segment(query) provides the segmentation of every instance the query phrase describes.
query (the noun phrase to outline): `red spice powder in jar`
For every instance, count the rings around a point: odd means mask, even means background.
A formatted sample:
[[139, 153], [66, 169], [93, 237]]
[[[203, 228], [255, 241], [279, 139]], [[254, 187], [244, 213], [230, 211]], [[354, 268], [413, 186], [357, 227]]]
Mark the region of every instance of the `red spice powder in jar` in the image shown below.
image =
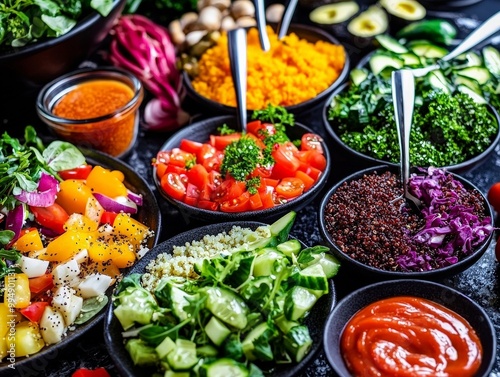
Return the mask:
[[119, 81], [101, 79], [103, 80], [94, 80], [79, 84], [72, 90], [63, 96], [55, 105], [52, 110], [53, 114], [59, 117], [72, 120], [86, 120], [110, 115], [110, 117], [97, 122], [73, 124], [69, 122], [64, 131], [59, 128], [57, 132], [70, 141], [80, 145], [89, 145], [97, 149], [115, 156], [121, 155], [128, 149], [135, 138], [135, 108], [128, 111], [111, 116], [115, 112], [127, 105], [134, 96], [134, 92], [131, 87]]
[[355, 377], [369, 377], [373, 376], [396, 377], [437, 376], [442, 377], [470, 377], [475, 375], [481, 365], [483, 351], [479, 337], [466, 319], [455, 312], [435, 302], [418, 297], [402, 296], [379, 300], [365, 307], [355, 314], [347, 324], [341, 336], [341, 352], [348, 368]]

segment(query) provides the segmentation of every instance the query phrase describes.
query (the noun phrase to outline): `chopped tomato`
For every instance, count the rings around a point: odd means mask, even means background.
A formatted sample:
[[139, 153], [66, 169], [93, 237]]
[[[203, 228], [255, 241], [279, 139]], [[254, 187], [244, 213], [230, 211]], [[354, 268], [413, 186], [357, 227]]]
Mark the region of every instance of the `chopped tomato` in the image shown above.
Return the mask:
[[179, 174], [169, 172], [162, 177], [161, 182], [161, 186], [164, 191], [171, 197], [178, 200], [182, 200], [186, 192], [186, 187]]
[[282, 179], [276, 187], [276, 193], [280, 196], [284, 198], [289, 199], [296, 197], [302, 194], [304, 190], [305, 186], [303, 182], [299, 178], [293, 177], [289, 177]]
[[307, 191], [314, 185], [315, 181], [315, 180], [304, 172], [299, 170], [298, 169], [295, 176], [299, 179], [304, 183], [304, 191]]
[[168, 165], [164, 163], [160, 163], [156, 164], [156, 174], [159, 180], [160, 179], [161, 179], [165, 173], [169, 165]]
[[195, 164], [192, 168], [187, 171], [187, 173], [188, 181], [193, 184], [197, 187], [199, 188], [203, 188], [208, 182], [208, 172], [204, 166], [200, 164]]
[[220, 207], [221, 211], [226, 212], [242, 212], [250, 210], [250, 195], [248, 191], [246, 191], [239, 196], [235, 198], [222, 202]]
[[170, 162], [170, 152], [168, 151], [159, 151], [157, 154], [154, 164], [162, 163], [167, 164], [167, 166]]
[[250, 206], [252, 210], [257, 210], [262, 208], [263, 206], [261, 197], [259, 193], [258, 192], [250, 196], [249, 201], [250, 199]]
[[263, 206], [262, 210], [263, 209], [271, 208], [275, 206], [274, 197], [273, 199], [274, 193], [274, 187], [270, 186], [267, 186], [265, 190], [260, 192], [259, 193]]
[[170, 172], [175, 173], [181, 175], [186, 175], [187, 171], [184, 167], [177, 166], [175, 165], [168, 165], [166, 169], [165, 173], [169, 173]]
[[216, 136], [218, 135], [210, 135], [210, 144], [218, 150], [223, 150], [230, 144], [235, 141], [239, 140], [241, 137], [241, 133], [232, 133], [234, 134]]
[[189, 205], [194, 206], [196, 206], [200, 196], [200, 191], [197, 186], [191, 183], [187, 183], [186, 190], [186, 194], [184, 198], [184, 202]]
[[207, 143], [204, 143], [198, 152], [196, 156], [197, 156], [197, 162], [204, 164], [205, 161], [215, 156], [217, 152], [217, 149], [211, 145]]
[[325, 156], [321, 153], [314, 150], [310, 150], [312, 151], [308, 151], [307, 159], [307, 163], [311, 166], [321, 171], [324, 171], [326, 167], [327, 163]]
[[196, 155], [201, 148], [203, 144], [203, 143], [198, 142], [187, 139], [182, 139], [180, 143], [180, 149], [181, 149], [186, 152], [192, 153], [192, 154]]
[[49, 290], [54, 286], [53, 279], [53, 275], [50, 273], [37, 277], [28, 279], [30, 292], [34, 293], [35, 294]]
[[500, 213], [500, 182], [495, 182], [489, 189], [487, 193], [487, 199], [492, 208], [498, 213]]
[[229, 201], [238, 197], [243, 194], [246, 190], [246, 183], [237, 181], [233, 179], [226, 179], [218, 186], [214, 189], [211, 198], [212, 201], [221, 203], [219, 202]]
[[72, 169], [59, 171], [58, 173], [60, 177], [64, 180], [75, 179], [81, 180], [85, 180], [88, 176], [92, 170], [92, 166], [87, 164], [84, 164]]
[[247, 124], [247, 132], [256, 135], [258, 138], [263, 139], [267, 137], [276, 133], [276, 129], [273, 123], [264, 123], [258, 120], [251, 122]]
[[101, 224], [108, 224], [113, 225], [115, 219], [118, 214], [114, 212], [105, 211], [102, 215], [100, 221]]
[[286, 143], [278, 146], [272, 153], [275, 163], [273, 170], [272, 177], [280, 179], [282, 178], [294, 176], [300, 165], [300, 161], [294, 154], [294, 150], [290, 146], [291, 143]]
[[254, 171], [249, 175], [252, 177], [254, 177], [267, 178], [271, 177], [272, 173], [272, 169], [263, 167], [258, 167], [254, 169]]
[[322, 139], [319, 135], [311, 133], [306, 133], [302, 136], [301, 141], [301, 150], [305, 151], [312, 150], [319, 151], [317, 152], [323, 153], [322, 143]]
[[34, 322], [38, 323], [40, 320], [46, 307], [50, 304], [49, 303], [44, 301], [39, 301], [41, 302], [34, 302], [25, 308], [21, 309], [20, 311], [22, 315], [32, 322]]
[[37, 223], [59, 234], [64, 233], [64, 223], [68, 220], [69, 216], [67, 212], [59, 204], [55, 203], [50, 206], [46, 207], [40, 207], [30, 206], [30, 210], [33, 214]]
[[215, 211], [218, 209], [218, 204], [212, 201], [208, 200], [199, 200], [198, 203], [198, 208]]
[[184, 151], [179, 148], [174, 148], [170, 153], [170, 157], [169, 155], [170, 160], [169, 164], [185, 168], [188, 163], [193, 162], [195, 161], [196, 157], [194, 154], [190, 153]]
[[204, 167], [205, 167], [207, 171], [220, 170], [220, 167], [222, 163], [224, 157], [224, 153], [221, 151], [216, 151], [214, 155], [212, 157], [205, 159], [202, 163]]
[[105, 368], [101, 367], [99, 368], [93, 369], [93, 370], [85, 368], [80, 368], [75, 371], [72, 375], [71, 377], [110, 377], [110, 375]]

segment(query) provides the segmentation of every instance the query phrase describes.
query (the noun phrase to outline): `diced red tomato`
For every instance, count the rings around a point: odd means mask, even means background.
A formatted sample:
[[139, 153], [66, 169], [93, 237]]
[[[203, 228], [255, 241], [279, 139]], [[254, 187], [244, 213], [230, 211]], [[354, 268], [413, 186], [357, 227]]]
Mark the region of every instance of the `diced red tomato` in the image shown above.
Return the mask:
[[169, 164], [185, 168], [188, 163], [197, 161], [196, 160], [196, 156], [192, 153], [186, 152], [179, 148], [174, 148], [170, 153], [170, 157], [169, 155], [170, 160]]
[[221, 151], [216, 151], [214, 155], [211, 157], [204, 160], [202, 164], [206, 169], [209, 172], [214, 170], [219, 171], [224, 157], [224, 153]]
[[259, 192], [263, 206], [263, 209], [271, 208], [275, 206], [274, 197], [273, 199], [274, 193], [274, 187], [270, 186], [266, 186], [266, 190]]
[[200, 195], [200, 190], [197, 186], [193, 184], [188, 182], [186, 186], [186, 194], [184, 198], [184, 202], [189, 205], [194, 206], [196, 206], [198, 202]]
[[252, 210], [257, 210], [262, 208], [263, 206], [262, 200], [260, 195], [258, 192], [250, 196], [249, 201], [250, 199], [250, 206]]
[[42, 316], [45, 309], [45, 307], [49, 305], [49, 303], [44, 301], [39, 301], [41, 302], [34, 302], [25, 308], [21, 309], [20, 311], [22, 315], [32, 322], [34, 322], [38, 323], [40, 320]]
[[108, 224], [113, 225], [115, 219], [118, 214], [114, 212], [105, 211], [102, 215], [100, 221], [101, 224]]
[[169, 164], [166, 169], [165, 173], [169, 173], [170, 172], [175, 173], [181, 175], [185, 175], [187, 174], [187, 170], [183, 167], [178, 166]]
[[309, 150], [308, 153], [307, 158], [307, 162], [310, 166], [315, 168], [321, 171], [324, 171], [326, 167], [327, 163], [325, 156], [321, 153], [320, 152], [313, 150]]
[[92, 369], [82, 368], [78, 369], [73, 373], [71, 377], [110, 377], [110, 375], [105, 368], [101, 367], [100, 368]]
[[32, 278], [29, 279], [29, 288], [31, 293], [36, 294], [50, 290], [54, 285], [53, 280], [53, 276], [50, 272], [41, 276]]
[[242, 212], [250, 210], [250, 195], [248, 191], [246, 191], [239, 196], [235, 198], [222, 202], [220, 206], [221, 211], [226, 212]]
[[304, 172], [300, 170], [298, 170], [295, 176], [299, 179], [304, 183], [304, 191], [307, 191], [314, 185], [315, 181], [315, 180]]
[[197, 187], [199, 188], [203, 188], [208, 182], [208, 172], [204, 166], [200, 164], [195, 164], [192, 168], [188, 170], [186, 174], [188, 178], [188, 181], [193, 184]]
[[252, 177], [259, 177], [262, 179], [271, 177], [272, 173], [272, 168], [258, 167], [249, 175]]
[[182, 139], [180, 143], [180, 149], [181, 149], [186, 152], [196, 155], [201, 148], [203, 144], [203, 143], [198, 142], [187, 139]]
[[88, 176], [92, 170], [92, 166], [87, 164], [84, 164], [80, 166], [72, 169], [59, 171], [58, 173], [60, 177], [64, 180], [75, 179], [81, 180], [85, 180]]
[[168, 165], [170, 162], [170, 152], [168, 151], [159, 151], [157, 154], [155, 162], [155, 164], [163, 163]]
[[208, 200], [199, 200], [198, 203], [198, 207], [202, 209], [208, 209], [206, 210], [216, 211], [218, 208], [218, 204], [212, 201]]
[[67, 212], [63, 208], [63, 207], [56, 203], [54, 203], [50, 206], [46, 207], [40, 207], [30, 206], [30, 210], [33, 214], [37, 223], [59, 234], [64, 233], [64, 223], [68, 220], [69, 216]]
[[197, 156], [197, 162], [202, 163], [203, 165], [206, 160], [210, 159], [216, 155], [217, 149], [213, 146], [207, 143], [206, 143], [201, 146], [201, 147], [196, 156]]
[[171, 197], [178, 200], [182, 200], [186, 192], [186, 187], [179, 174], [169, 172], [164, 175], [161, 180], [161, 186], [164, 191]]
[[303, 193], [305, 186], [303, 182], [299, 178], [293, 177], [288, 177], [281, 180], [280, 182], [276, 187], [276, 193], [280, 196], [287, 199], [295, 198]]
[[168, 165], [164, 163], [160, 163], [156, 164], [156, 174], [159, 180], [160, 179], [161, 179], [165, 173], [168, 167]]
[[275, 163], [273, 170], [272, 177], [279, 179], [287, 177], [293, 177], [300, 166], [300, 162], [298, 158], [294, 155], [294, 149], [289, 146], [293, 143], [284, 143], [286, 144], [279, 145], [272, 153]]
[[259, 138], [262, 139], [266, 138], [268, 136], [273, 135], [276, 133], [276, 129], [273, 123], [264, 123], [258, 120], [251, 122], [247, 124], [247, 132], [253, 134]]
[[319, 135], [311, 133], [306, 133], [302, 136], [301, 141], [301, 150], [305, 151], [310, 150], [315, 150], [323, 154], [323, 150], [321, 142], [322, 142], [322, 138]]
[[243, 194], [246, 190], [246, 182], [239, 182], [233, 179], [226, 179], [218, 186], [214, 189], [211, 198], [212, 201], [220, 203], [222, 202], [229, 201], [238, 197]]
[[210, 135], [210, 144], [218, 150], [223, 150], [230, 144], [235, 141], [239, 140], [241, 137], [241, 133], [232, 133], [234, 134], [223, 135], [217, 136], [219, 135]]

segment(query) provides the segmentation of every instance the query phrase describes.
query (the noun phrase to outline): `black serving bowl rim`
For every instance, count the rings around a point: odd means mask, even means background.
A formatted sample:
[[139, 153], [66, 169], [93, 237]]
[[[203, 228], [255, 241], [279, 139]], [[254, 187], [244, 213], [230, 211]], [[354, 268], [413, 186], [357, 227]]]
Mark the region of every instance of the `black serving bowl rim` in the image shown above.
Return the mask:
[[[373, 267], [365, 264], [351, 257], [339, 249], [332, 239], [326, 228], [325, 211], [328, 202], [330, 198], [339, 187], [345, 183], [361, 177], [366, 174], [375, 173], [380, 174], [386, 171], [390, 171], [399, 175], [399, 167], [388, 165], [379, 165], [381, 166], [370, 167], [356, 172], [338, 182], [332, 187], [328, 191], [321, 200], [318, 213], [319, 228], [322, 239], [329, 245], [332, 252], [340, 259], [350, 266], [367, 273], [370, 277], [390, 279], [423, 279], [432, 280], [452, 276], [461, 272], [469, 268], [481, 258], [488, 248], [494, 237], [494, 232], [491, 233], [486, 240], [469, 255], [463, 258], [456, 263], [448, 266], [427, 271], [415, 272], [389, 271]], [[493, 227], [494, 216], [492, 209], [483, 193], [471, 182], [465, 178], [455, 173], [447, 171], [451, 174], [467, 188], [479, 192], [483, 199], [485, 204], [485, 215], [491, 219], [491, 224]]]
[[[337, 303], [337, 295], [333, 279], [329, 279], [329, 293], [321, 297], [312, 309], [309, 315], [305, 320], [309, 328], [314, 327], [315, 332], [311, 334], [315, 341], [311, 349], [301, 362], [292, 364], [283, 364], [284, 367], [270, 373], [268, 377], [286, 377], [297, 374], [309, 364], [322, 346], [323, 338], [321, 334], [329, 314]], [[206, 235], [214, 235], [224, 231], [228, 232], [233, 226], [255, 229], [260, 226], [269, 225], [260, 221], [244, 220], [235, 222], [222, 222], [205, 225], [182, 232], [160, 243], [130, 269], [128, 274], [144, 272], [147, 265], [161, 253], [171, 253], [173, 246], [199, 239]], [[111, 303], [106, 310], [104, 322], [104, 335], [105, 345], [113, 361], [121, 375], [129, 377], [142, 376], [145, 372], [135, 369], [123, 345], [121, 337], [121, 327], [113, 312], [113, 304]], [[302, 247], [307, 246], [300, 240]], [[318, 317], [323, 322], [317, 323]]]
[[[156, 186], [161, 196], [178, 209], [184, 219], [195, 219], [203, 222], [226, 221], [230, 220], [235, 221], [252, 220], [275, 219], [289, 211], [301, 209], [315, 199], [324, 187], [327, 182], [331, 167], [331, 160], [328, 148], [323, 139], [322, 145], [327, 164], [325, 169], [318, 179], [310, 189], [299, 197], [288, 202], [268, 209], [240, 212], [231, 212], [213, 211], [191, 206], [179, 200], [174, 199], [164, 192], [156, 173], [156, 167], [153, 167], [153, 178]], [[190, 131], [194, 128], [206, 128], [208, 132], [216, 128], [207, 128], [206, 123], [223, 125], [226, 122], [231, 121], [236, 122], [236, 117], [231, 115], [224, 115], [198, 121], [177, 131], [171, 136], [167, 140], [161, 147], [159, 151], [167, 150], [179, 146], [178, 144], [168, 147], [175, 140], [179, 141], [184, 137], [189, 139]], [[306, 132], [317, 133], [301, 123], [295, 122], [295, 126], [289, 128], [289, 130], [299, 126]]]
[[[324, 127], [335, 142], [352, 155], [358, 159], [366, 162], [371, 165], [380, 164], [399, 166], [399, 164], [375, 158], [354, 149], [349, 146], [342, 140], [337, 132], [337, 128], [328, 117], [329, 110], [333, 101], [340, 93], [349, 88], [352, 82], [348, 81], [335, 88], [335, 89], [327, 99], [323, 107], [322, 115]], [[494, 150], [500, 141], [500, 115], [494, 107], [487, 103], [488, 109], [496, 121], [497, 125], [497, 132], [489, 147], [479, 154], [457, 164], [439, 167], [448, 171], [458, 173], [464, 173], [473, 169], [486, 160], [486, 159]], [[361, 59], [356, 68], [365, 67], [371, 56], [374, 52], [370, 52]]]
[[[343, 83], [348, 76], [350, 64], [349, 54], [345, 50], [345, 59], [344, 66], [336, 80], [327, 88], [323, 91], [319, 93], [314, 97], [301, 103], [284, 107], [287, 111], [296, 114], [301, 113], [313, 107], [322, 101], [340, 85]], [[182, 71], [182, 77], [183, 85], [188, 95], [196, 101], [210, 109], [213, 112], [225, 114], [236, 114], [236, 107], [222, 104], [199, 94], [192, 86], [192, 79], [186, 71]], [[334, 44], [343, 46], [340, 41], [330, 34], [320, 28], [303, 24], [292, 23], [288, 30], [298, 35], [301, 31], [316, 34], [324, 40]], [[249, 114], [255, 109], [248, 109]]]
[[[403, 279], [378, 282], [364, 286], [350, 293], [339, 301], [330, 314], [325, 327], [323, 342], [326, 359], [339, 377], [348, 377], [352, 376], [347, 370], [340, 351], [340, 338], [350, 318], [359, 310], [374, 302], [388, 297], [407, 296], [413, 296], [427, 299], [447, 307], [467, 320], [475, 330], [473, 323], [478, 322], [484, 325], [480, 328], [484, 331], [480, 334], [488, 339], [481, 339], [484, 352], [485, 346], [482, 340], [486, 340], [488, 354], [483, 356], [480, 369], [482, 373], [476, 377], [487, 377], [494, 366], [496, 361], [496, 346], [497, 342], [493, 323], [483, 308], [471, 298], [456, 289], [437, 282], [417, 279]], [[442, 290], [442, 294], [437, 294], [436, 290]], [[457, 304], [451, 305], [459, 299]]]
[[[71, 38], [75, 35], [95, 24], [100, 18], [105, 18], [95, 10], [92, 10], [89, 14], [77, 22], [75, 26], [68, 32], [58, 37], [48, 38], [17, 48], [3, 52], [0, 52], [0, 62], [7, 62], [11, 60], [30, 55], [61, 43]], [[122, 5], [125, 6], [126, 0], [114, 0], [112, 10]]]

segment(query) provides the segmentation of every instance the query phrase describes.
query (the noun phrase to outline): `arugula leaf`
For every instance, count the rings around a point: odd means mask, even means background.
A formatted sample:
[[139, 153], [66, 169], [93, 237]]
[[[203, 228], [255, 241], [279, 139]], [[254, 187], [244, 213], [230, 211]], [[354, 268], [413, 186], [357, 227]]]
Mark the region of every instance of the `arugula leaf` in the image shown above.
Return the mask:
[[90, 320], [102, 310], [107, 304], [109, 300], [106, 295], [101, 295], [103, 296], [98, 296], [85, 299], [83, 302], [81, 311], [77, 318], [74, 322], [76, 324], [82, 324]]
[[85, 163], [85, 157], [77, 147], [70, 143], [62, 141], [54, 141], [43, 151], [42, 155], [44, 159], [50, 167], [56, 171], [66, 170], [75, 168]]

